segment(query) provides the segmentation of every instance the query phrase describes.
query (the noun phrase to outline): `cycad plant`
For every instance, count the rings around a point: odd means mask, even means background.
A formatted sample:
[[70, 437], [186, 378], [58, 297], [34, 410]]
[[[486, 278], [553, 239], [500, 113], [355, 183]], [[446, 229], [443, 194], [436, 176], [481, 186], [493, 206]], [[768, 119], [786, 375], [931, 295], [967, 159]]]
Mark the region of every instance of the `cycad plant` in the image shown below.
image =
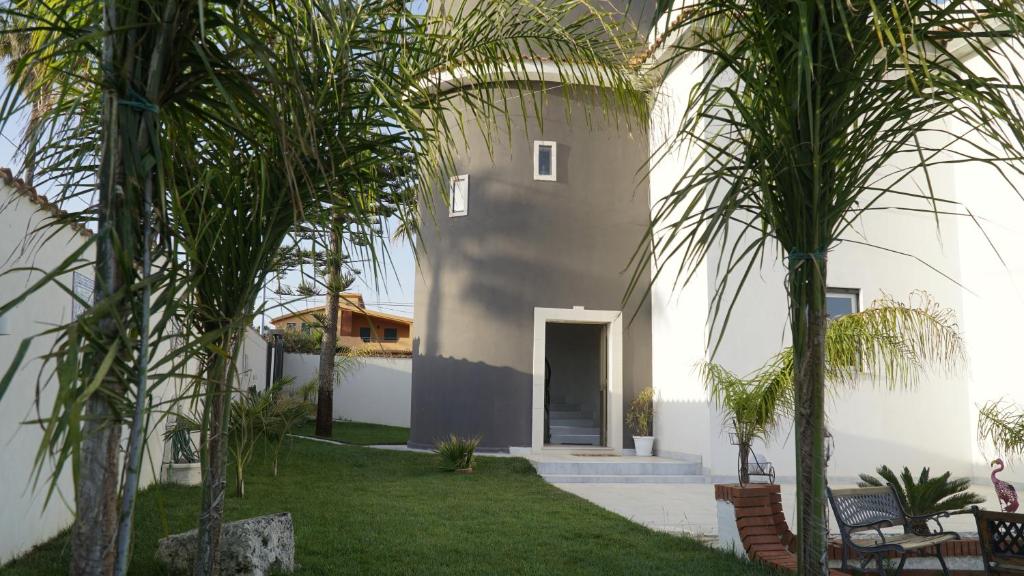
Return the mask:
[[[656, 270], [687, 281], [710, 253], [719, 273], [712, 325], [726, 326], [732, 309], [729, 299], [765, 260], [785, 266], [790, 333], [792, 337], [797, 477], [799, 574], [821, 576], [826, 570], [824, 434], [827, 255], [840, 240], [862, 242], [849, 233], [862, 214], [883, 209], [955, 213], [958, 206], [934, 194], [931, 169], [946, 163], [982, 162], [1006, 173], [1021, 172], [1024, 120], [1019, 107], [1022, 95], [1020, 38], [1024, 25], [1024, 5], [1004, 0], [797, 0], [782, 2], [735, 0], [698, 0], [670, 13], [679, 40], [665, 49], [664, 67], [688, 69], [695, 80], [679, 125], [665, 127], [675, 138], [655, 153], [654, 163], [686, 157], [676, 187], [654, 206], [650, 235], [639, 251], [636, 284], [650, 282], [645, 266], [651, 251], [656, 261], [682, 260], [679, 270]], [[968, 126], [969, 136], [963, 141], [958, 126]], [[660, 0], [661, 9], [668, 12], [674, 2]], [[967, 62], [972, 59], [986, 70], [980, 73]]]
[[[860, 481], [858, 485], [862, 487], [891, 485], [895, 490], [907, 514], [914, 516], [924, 516], [938, 513], [963, 510], [972, 505], [984, 503], [986, 499], [969, 490], [972, 481], [968, 478], [951, 478], [951, 472], [948, 471], [937, 477], [931, 477], [929, 468], [924, 466], [916, 480], [908, 467], [904, 467], [898, 478], [895, 472], [883, 464], [877, 470], [878, 477], [863, 473], [859, 475]], [[912, 525], [914, 533], [926, 534], [930, 531], [926, 521], [913, 521]]]

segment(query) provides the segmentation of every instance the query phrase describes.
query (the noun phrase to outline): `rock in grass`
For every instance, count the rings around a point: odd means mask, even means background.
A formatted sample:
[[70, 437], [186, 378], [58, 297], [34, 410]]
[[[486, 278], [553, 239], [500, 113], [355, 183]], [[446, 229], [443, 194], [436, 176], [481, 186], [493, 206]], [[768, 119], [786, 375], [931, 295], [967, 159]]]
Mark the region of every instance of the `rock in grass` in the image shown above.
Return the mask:
[[[288, 512], [251, 518], [224, 524], [221, 541], [221, 576], [268, 576], [272, 574], [291, 574], [295, 568], [295, 548], [292, 516]], [[156, 558], [169, 569], [172, 574], [192, 574], [196, 552], [197, 529], [167, 537], [159, 540]]]

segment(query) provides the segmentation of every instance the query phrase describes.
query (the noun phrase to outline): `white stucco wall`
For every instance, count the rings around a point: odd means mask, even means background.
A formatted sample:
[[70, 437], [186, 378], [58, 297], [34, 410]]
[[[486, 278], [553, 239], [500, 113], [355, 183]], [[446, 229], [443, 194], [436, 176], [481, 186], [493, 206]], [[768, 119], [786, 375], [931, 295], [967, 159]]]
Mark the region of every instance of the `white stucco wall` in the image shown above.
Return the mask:
[[[1004, 396], [1024, 400], [1019, 392], [1016, 329], [1024, 320], [1021, 291], [1024, 269], [1024, 201], [994, 171], [959, 165], [934, 169], [930, 175], [937, 197], [962, 200], [976, 215], [983, 213], [985, 232], [1001, 251], [1005, 265], [995, 256], [984, 235], [966, 218], [942, 217], [938, 230], [933, 216], [902, 211], [877, 212], [863, 218], [845, 237], [874, 247], [843, 242], [829, 253], [829, 286], [860, 289], [862, 309], [884, 294], [906, 301], [914, 290], [926, 290], [939, 304], [953, 310], [964, 333], [969, 359], [968, 369], [957, 375], [925, 374], [916, 390], [891, 391], [884, 383], [868, 384], [834, 395], [829, 404], [829, 427], [835, 436], [836, 452], [829, 474], [836, 481], [848, 481], [883, 464], [952, 471], [956, 475], [986, 477], [991, 453], [982, 453], [976, 442], [976, 404]], [[652, 287], [653, 347], [653, 381], [659, 401], [656, 428], [658, 450], [702, 455], [705, 468], [717, 481], [735, 478], [736, 449], [729, 445], [720, 416], [710, 403], [692, 367], [706, 357], [718, 334], [723, 338], [714, 360], [740, 375], [748, 374], [789, 343], [785, 285], [785, 265], [774, 246], [738, 297], [728, 328], [708, 327], [708, 313], [719, 279], [716, 272], [722, 252], [713, 253], [685, 287], [675, 284], [679, 260], [654, 263], [664, 269]], [[667, 75], [656, 106], [651, 131], [651, 150], [658, 150], [676, 129], [695, 77], [701, 72], [685, 61]], [[675, 187], [688, 160], [685, 151], [674, 150], [652, 167], [650, 179], [652, 208]], [[795, 470], [792, 430], [786, 427], [767, 447], [754, 447], [772, 458], [783, 481], [793, 478]], [[923, 174], [904, 183], [907, 190], [920, 193], [924, 185]], [[886, 248], [908, 253], [913, 257], [887, 252]]]
[[[43, 435], [39, 426], [21, 423], [40, 417], [34, 407], [37, 380], [42, 366], [39, 357], [48, 352], [55, 339], [48, 337], [34, 341], [22, 366], [16, 374], [0, 404], [0, 496], [0, 565], [70, 525], [74, 498], [70, 467], [66, 468], [57, 483], [59, 492], [45, 508], [45, 482], [52, 468], [44, 465], [41, 487], [33, 488], [32, 471], [36, 453]], [[6, 303], [43, 276], [43, 272], [8, 272], [16, 267], [33, 266], [45, 271], [56, 267], [68, 254], [81, 246], [85, 238], [69, 230], [58, 232], [49, 242], [43, 243], [45, 232], [33, 233], [48, 214], [0, 181], [0, 299]], [[50, 283], [3, 316], [0, 325], [0, 371], [7, 371], [22, 340], [71, 318], [72, 299], [57, 286]], [[46, 416], [55, 396], [55, 385], [41, 387], [40, 402]], [[61, 279], [70, 284], [71, 273]], [[86, 256], [92, 258], [91, 249]]]
[[[367, 357], [359, 359], [360, 365], [335, 385], [333, 409], [334, 417], [339, 419], [395, 426], [409, 427], [410, 422], [412, 358], [395, 358]], [[288, 354], [284, 357], [283, 376], [294, 378], [294, 386], [300, 386], [318, 377], [319, 355], [311, 354]]]

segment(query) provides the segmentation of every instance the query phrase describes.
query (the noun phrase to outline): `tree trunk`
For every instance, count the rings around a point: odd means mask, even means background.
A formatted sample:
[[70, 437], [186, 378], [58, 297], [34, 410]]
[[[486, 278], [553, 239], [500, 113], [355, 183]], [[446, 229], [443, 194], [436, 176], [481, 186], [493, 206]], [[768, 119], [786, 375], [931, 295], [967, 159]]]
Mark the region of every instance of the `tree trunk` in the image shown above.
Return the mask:
[[[121, 423], [105, 394], [117, 395], [124, 389], [117, 370], [111, 368], [104, 379], [101, 390], [96, 391], [86, 400], [75, 497], [76, 515], [71, 535], [71, 554], [70, 573], [74, 576], [107, 576], [113, 573], [116, 548], [118, 515], [117, 502], [119, 471], [118, 451], [121, 434]], [[117, 98], [113, 82], [108, 78], [102, 94], [102, 147], [98, 177], [98, 234], [96, 250], [96, 283], [95, 302], [102, 302], [110, 299], [124, 287], [126, 280], [121, 266], [123, 246], [133, 241], [131, 235], [132, 217], [122, 188], [123, 176], [123, 152], [117, 124]], [[98, 368], [106, 352], [120, 337], [113, 315], [130, 318], [130, 298], [119, 301], [117, 308], [99, 320], [100, 349], [86, 355], [83, 362], [83, 369]], [[111, 70], [115, 68], [113, 31], [116, 20], [115, 3], [107, 2], [104, 6], [104, 28], [108, 35], [104, 38], [102, 58], [104, 66]]]
[[826, 495], [824, 431], [824, 350], [826, 323], [825, 297], [826, 259], [824, 253], [815, 253], [806, 259], [797, 259], [791, 253], [789, 282], [791, 326], [793, 336], [794, 364], [797, 495], [798, 576], [820, 576], [828, 574], [827, 552]]
[[343, 290], [341, 274], [342, 258], [342, 219], [335, 215], [332, 219], [330, 248], [327, 255], [327, 266], [328, 270], [326, 303], [325, 312], [326, 316], [319, 363], [319, 378], [317, 400], [317, 411], [315, 431], [316, 436], [327, 438], [332, 437], [333, 421], [333, 389], [335, 370], [335, 360], [337, 353], [337, 338], [339, 319], [339, 294]]
[[749, 482], [749, 465], [750, 443], [741, 441], [739, 444], [739, 481], [741, 486], [746, 486]]
[[74, 576], [104, 576], [112, 573], [114, 567], [117, 518], [117, 492], [119, 475], [118, 454], [122, 426], [115, 420], [112, 409], [102, 395], [97, 393], [87, 400], [82, 435], [79, 476], [76, 488], [76, 516], [72, 531], [70, 573]]
[[229, 421], [234, 365], [239, 339], [231, 333], [223, 342], [222, 350], [229, 351], [230, 358], [214, 353], [207, 369], [208, 380], [205, 398], [202, 450], [203, 495], [197, 539], [197, 550], [194, 576], [218, 576], [220, 568], [220, 541], [223, 523], [223, 510], [226, 493], [226, 478], [227, 472]]

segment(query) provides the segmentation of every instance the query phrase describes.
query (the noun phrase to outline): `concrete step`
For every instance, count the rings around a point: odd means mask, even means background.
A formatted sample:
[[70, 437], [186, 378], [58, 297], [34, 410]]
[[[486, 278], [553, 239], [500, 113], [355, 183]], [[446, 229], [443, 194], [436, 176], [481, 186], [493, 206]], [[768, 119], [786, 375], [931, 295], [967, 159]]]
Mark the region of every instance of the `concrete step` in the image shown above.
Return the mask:
[[667, 460], [652, 461], [648, 460], [635, 460], [631, 457], [607, 457], [583, 461], [565, 461], [533, 462], [538, 473], [546, 477], [550, 475], [564, 475], [573, 476], [590, 475], [603, 477], [620, 476], [702, 476], [702, 462], [690, 462]]
[[551, 435], [600, 435], [600, 428], [596, 426], [561, 425], [556, 424], [552, 424], [549, 428]]
[[563, 402], [550, 402], [548, 406], [549, 411], [570, 412], [577, 412], [581, 410], [581, 406], [579, 404], [575, 404]]
[[550, 444], [565, 445], [588, 445], [595, 446], [600, 445], [600, 434], [555, 434], [553, 430], [550, 439]]
[[553, 484], [564, 483], [617, 483], [640, 484], [704, 484], [707, 480], [703, 475], [594, 475], [548, 474], [543, 476], [545, 480]]
[[596, 426], [597, 424], [593, 418], [549, 418], [549, 427], [561, 426], [590, 427]]
[[549, 411], [548, 416], [549, 420], [564, 419], [581, 419], [594, 420], [594, 415], [587, 411]]

